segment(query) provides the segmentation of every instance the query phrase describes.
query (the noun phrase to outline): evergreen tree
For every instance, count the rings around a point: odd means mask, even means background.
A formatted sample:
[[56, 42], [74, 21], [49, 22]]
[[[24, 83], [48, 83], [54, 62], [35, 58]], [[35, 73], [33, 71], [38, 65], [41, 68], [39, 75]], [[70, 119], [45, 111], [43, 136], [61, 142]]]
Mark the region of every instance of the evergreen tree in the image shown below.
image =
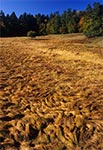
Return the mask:
[[17, 30], [18, 28], [18, 20], [16, 15], [14, 11], [10, 16], [9, 19], [9, 31], [8, 31], [10, 36], [16, 36], [18, 32]]
[[77, 25], [75, 20], [73, 19], [71, 19], [68, 24], [68, 33], [75, 33], [77, 29]]
[[26, 36], [27, 32], [31, 30], [33, 30], [37, 32], [37, 22], [33, 15], [24, 13], [23, 15], [20, 15], [19, 19], [20, 29], [20, 33], [22, 33], [22, 36]]
[[5, 15], [3, 11], [1, 11], [0, 14], [0, 36], [6, 36], [7, 34], [7, 29], [5, 23], [5, 19], [6, 21]]
[[67, 15], [67, 11], [64, 11], [61, 16], [61, 22], [60, 33], [64, 34], [68, 32], [68, 27], [67, 26], [68, 22]]
[[45, 35], [46, 33], [46, 25], [48, 20], [48, 16], [43, 15], [39, 14], [38, 13], [35, 17], [37, 21], [37, 31], [39, 35]]
[[[86, 36], [90, 37], [99, 36], [103, 34], [103, 30], [102, 19], [102, 12], [101, 8], [103, 8], [103, 5], [100, 5], [99, 3], [95, 3], [94, 2], [93, 7], [92, 9], [89, 5], [89, 10], [87, 6], [86, 13], [83, 26], [83, 31]], [[88, 13], [89, 11], [90, 13], [91, 14]]]

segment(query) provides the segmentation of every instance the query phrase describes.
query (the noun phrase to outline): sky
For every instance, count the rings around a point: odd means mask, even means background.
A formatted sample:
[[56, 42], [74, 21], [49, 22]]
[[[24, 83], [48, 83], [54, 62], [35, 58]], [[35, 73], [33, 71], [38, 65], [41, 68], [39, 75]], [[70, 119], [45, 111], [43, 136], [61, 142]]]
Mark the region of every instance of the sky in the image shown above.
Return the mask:
[[55, 13], [53, 12], [59, 11], [60, 15], [64, 10], [68, 10], [66, 9], [71, 8], [72, 10], [76, 9], [77, 10], [85, 10], [88, 4], [93, 5], [94, 2], [101, 2], [99, 3], [103, 4], [103, 0], [0, 0], [0, 10], [3, 10], [5, 14], [10, 14], [14, 11], [18, 17], [21, 14], [25, 13], [23, 12], [29, 13], [34, 15], [39, 13], [42, 14], [49, 15], [51, 13]]

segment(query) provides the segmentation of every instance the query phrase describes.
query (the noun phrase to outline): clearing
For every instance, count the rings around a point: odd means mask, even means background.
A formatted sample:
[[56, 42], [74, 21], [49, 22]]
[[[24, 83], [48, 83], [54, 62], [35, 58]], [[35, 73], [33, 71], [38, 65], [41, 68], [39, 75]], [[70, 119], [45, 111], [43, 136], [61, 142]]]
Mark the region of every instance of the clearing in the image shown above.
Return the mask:
[[25, 37], [21, 38], [16, 37], [14, 38], [1, 38], [0, 41], [0, 142], [1, 140], [0, 150], [37, 150], [103, 150], [103, 38], [88, 39], [81, 34], [72, 34], [70, 35], [52, 35], [37, 37], [34, 39], [30, 39]]

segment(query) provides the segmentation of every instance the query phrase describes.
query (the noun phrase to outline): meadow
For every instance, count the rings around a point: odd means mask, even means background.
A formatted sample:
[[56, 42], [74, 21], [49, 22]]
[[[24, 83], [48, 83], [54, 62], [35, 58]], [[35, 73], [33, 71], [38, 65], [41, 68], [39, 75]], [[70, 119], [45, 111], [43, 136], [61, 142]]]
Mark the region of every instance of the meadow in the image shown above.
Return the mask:
[[0, 41], [0, 142], [1, 140], [0, 150], [70, 150], [103, 150], [103, 37], [93, 38], [88, 39], [83, 34], [66, 34], [64, 35], [57, 35], [39, 36], [32, 39], [25, 37], [1, 38]]

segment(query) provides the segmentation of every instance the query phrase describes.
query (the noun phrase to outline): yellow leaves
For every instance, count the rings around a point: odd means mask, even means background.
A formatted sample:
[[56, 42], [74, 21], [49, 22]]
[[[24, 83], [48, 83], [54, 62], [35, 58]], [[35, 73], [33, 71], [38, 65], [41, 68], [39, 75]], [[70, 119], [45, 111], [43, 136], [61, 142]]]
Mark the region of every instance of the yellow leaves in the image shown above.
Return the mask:
[[83, 26], [84, 20], [85, 19], [84, 16], [82, 16], [79, 22], [79, 25], [80, 27]]

